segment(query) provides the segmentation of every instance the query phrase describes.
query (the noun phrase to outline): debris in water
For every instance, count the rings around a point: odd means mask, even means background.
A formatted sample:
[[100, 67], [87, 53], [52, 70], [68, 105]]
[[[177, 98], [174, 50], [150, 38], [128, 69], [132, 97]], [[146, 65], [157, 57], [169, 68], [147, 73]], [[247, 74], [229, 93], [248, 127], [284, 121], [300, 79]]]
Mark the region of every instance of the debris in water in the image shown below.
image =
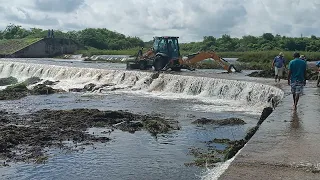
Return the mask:
[[21, 83], [20, 84], [10, 85], [12, 86], [7, 86], [5, 89], [0, 91], [0, 100], [13, 100], [22, 98], [28, 95], [28, 89], [25, 84]]
[[0, 86], [5, 86], [14, 84], [18, 83], [18, 82], [17, 78], [10, 76], [11, 77], [1, 78], [0, 79]]
[[[100, 111], [96, 109], [83, 109], [61, 110], [55, 110], [43, 109], [31, 114], [23, 115], [14, 114], [4, 111], [0, 111], [1, 118], [0, 123], [0, 159], [8, 160], [18, 162], [25, 162], [44, 163], [48, 158], [45, 153], [44, 149], [47, 147], [57, 147], [63, 149], [67, 149], [71, 150], [81, 148], [79, 144], [89, 144], [93, 142], [99, 142], [104, 143], [111, 139], [108, 137], [115, 127], [124, 131], [134, 132], [144, 129], [148, 131], [153, 135], [160, 133], [165, 133], [171, 130], [178, 129], [177, 126], [176, 121], [170, 121], [159, 117], [155, 117], [147, 115], [139, 115], [121, 111]], [[109, 132], [101, 133], [102, 137], [87, 133], [87, 129], [92, 127], [108, 127], [113, 129]], [[63, 142], [72, 141], [74, 145], [73, 149]], [[117, 126], [117, 124], [122, 124], [121, 126]]]
[[31, 77], [27, 79], [23, 82], [26, 86], [27, 86], [35, 84], [41, 81], [41, 80], [43, 80], [38, 77]]
[[208, 151], [198, 148], [191, 148], [189, 152], [189, 154], [193, 155], [195, 158], [193, 162], [185, 163], [185, 166], [190, 166], [207, 167], [214, 167], [216, 163], [221, 162], [222, 160], [220, 155], [214, 150], [208, 150]]
[[0, 100], [15, 100], [20, 99], [27, 96], [28, 95], [40, 95], [51, 94], [55, 93], [64, 92], [63, 90], [57, 90], [43, 84], [39, 84], [33, 87], [31, 90], [27, 88], [27, 84], [23, 82], [23, 83], [16, 84], [8, 86], [4, 89], [0, 91]]
[[40, 95], [51, 94], [55, 93], [55, 90], [51, 87], [49, 87], [43, 84], [39, 84], [35, 86], [34, 86], [31, 92], [31, 94], [36, 95]]
[[213, 124], [222, 126], [225, 125], [242, 125], [247, 123], [241, 119], [237, 118], [229, 118], [220, 120], [216, 120], [204, 118], [200, 118], [202, 119], [198, 119], [191, 123], [195, 124], [199, 124], [203, 125], [208, 124]]

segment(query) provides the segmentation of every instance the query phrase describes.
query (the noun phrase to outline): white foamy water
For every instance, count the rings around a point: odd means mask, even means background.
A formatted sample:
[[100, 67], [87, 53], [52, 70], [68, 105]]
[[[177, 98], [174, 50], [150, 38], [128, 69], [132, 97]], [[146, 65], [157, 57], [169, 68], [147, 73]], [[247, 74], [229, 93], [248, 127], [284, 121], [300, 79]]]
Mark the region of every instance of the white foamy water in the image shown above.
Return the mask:
[[83, 59], [82, 55], [83, 56], [82, 54], [77, 54], [79, 55], [72, 55], [68, 58], [71, 59]]
[[[158, 75], [151, 72], [116, 70], [88, 68], [71, 67], [52, 65], [0, 61], [0, 78], [12, 76], [18, 78], [20, 82], [32, 77], [38, 77], [45, 80], [60, 81], [52, 87], [58, 89], [63, 89], [67, 91], [71, 88], [82, 88], [87, 84], [92, 83], [102, 87], [97, 89], [91, 93], [127, 93], [143, 97], [147, 96], [157, 98], [170, 99], [174, 100], [187, 99], [191, 101], [197, 101], [194, 106], [188, 107], [192, 110], [207, 112], [216, 111], [221, 111], [244, 112], [252, 114], [260, 114], [263, 108], [270, 105], [267, 98], [272, 94], [280, 99], [284, 96], [283, 91], [275, 87], [258, 83], [233, 80], [217, 79], [206, 77], [200, 77], [176, 75], [162, 73]], [[225, 170], [229, 166], [233, 159], [221, 164], [217, 168], [211, 169], [203, 176], [203, 179], [217, 179]]]
[[94, 93], [133, 93], [139, 96], [149, 96], [157, 98], [173, 99], [177, 100], [182, 99], [187, 99], [199, 101], [204, 105], [196, 105], [190, 108], [205, 112], [214, 110], [219, 111], [241, 111], [254, 114], [259, 114], [265, 106], [269, 106], [268, 97], [272, 94], [282, 99], [284, 93], [279, 89], [275, 87], [258, 83], [233, 80], [217, 79], [206, 77], [185, 76], [161, 73], [157, 77], [156, 73], [148, 72], [100, 69], [71, 67], [52, 65], [11, 62], [0, 62], [0, 77], [7, 77], [12, 76], [18, 78], [20, 82], [31, 77], [38, 77], [45, 80], [60, 81], [59, 83], [53, 86], [53, 88], [62, 89], [67, 91], [72, 88], [82, 88], [87, 84], [92, 83], [102, 87], [97, 89]]
[[125, 61], [129, 59], [129, 55], [94, 55], [89, 58], [92, 60], [100, 60], [115, 61], [113, 60], [118, 61]]

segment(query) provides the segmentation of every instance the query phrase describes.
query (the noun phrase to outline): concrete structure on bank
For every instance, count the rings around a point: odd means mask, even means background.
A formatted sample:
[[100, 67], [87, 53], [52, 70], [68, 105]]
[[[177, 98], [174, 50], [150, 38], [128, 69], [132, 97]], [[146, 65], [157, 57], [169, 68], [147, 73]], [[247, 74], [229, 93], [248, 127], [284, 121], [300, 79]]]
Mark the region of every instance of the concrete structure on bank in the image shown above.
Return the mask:
[[13, 52], [9, 54], [1, 54], [0, 57], [13, 58], [48, 58], [58, 56], [60, 56], [64, 54], [71, 54], [75, 52], [75, 51], [79, 49], [79, 45], [77, 43], [70, 39], [54, 38], [44, 38], [31, 44], [21, 49], [13, 50]]
[[305, 93], [300, 99], [297, 112], [292, 111], [293, 100], [290, 92], [290, 88], [285, 81], [280, 85], [286, 95], [276, 109], [262, 124], [259, 129], [255, 134], [237, 155], [226, 171], [220, 176], [219, 180], [240, 180], [244, 179], [259, 180], [279, 179], [286, 180], [319, 180], [320, 178], [320, 126], [320, 88], [317, 88], [314, 82], [307, 85], [304, 92]]

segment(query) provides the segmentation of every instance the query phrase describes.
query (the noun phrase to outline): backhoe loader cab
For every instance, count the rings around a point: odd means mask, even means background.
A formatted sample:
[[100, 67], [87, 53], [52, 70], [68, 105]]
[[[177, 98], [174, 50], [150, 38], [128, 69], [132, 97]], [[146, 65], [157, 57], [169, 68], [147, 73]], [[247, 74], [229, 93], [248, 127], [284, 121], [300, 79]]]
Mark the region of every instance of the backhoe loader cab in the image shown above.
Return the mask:
[[138, 69], [143, 70], [154, 67], [154, 70], [158, 71], [162, 70], [166, 70], [170, 68], [175, 71], [181, 70], [181, 66], [179, 62], [180, 54], [179, 44], [178, 39], [180, 37], [166, 36], [163, 36], [159, 37], [154, 37], [153, 44], [152, 48], [151, 48], [145, 53], [143, 53], [141, 49], [139, 51], [136, 58], [134, 62], [127, 61], [127, 69]]
[[178, 37], [173, 37], [166, 36], [162, 37], [154, 37], [154, 42], [153, 47], [156, 54], [158, 53], [162, 53], [162, 55], [167, 56], [168, 56], [169, 59], [176, 58], [176, 59], [180, 57], [179, 45], [178, 41]]
[[179, 62], [180, 52], [178, 38], [180, 37], [165, 36], [161, 36], [163, 37], [154, 37], [154, 42], [153, 47], [155, 55], [155, 58], [153, 64], [155, 70], [157, 71], [162, 70], [166, 70], [170, 68], [175, 71], [180, 70], [180, 66]]

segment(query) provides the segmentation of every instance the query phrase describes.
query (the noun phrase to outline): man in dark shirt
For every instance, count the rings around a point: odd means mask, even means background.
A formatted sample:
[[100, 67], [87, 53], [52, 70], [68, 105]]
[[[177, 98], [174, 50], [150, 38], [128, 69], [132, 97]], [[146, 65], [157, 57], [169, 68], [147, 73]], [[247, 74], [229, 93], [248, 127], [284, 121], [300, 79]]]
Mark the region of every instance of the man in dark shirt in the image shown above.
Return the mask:
[[288, 81], [288, 85], [292, 86], [291, 87], [291, 91], [293, 95], [294, 104], [293, 107], [295, 111], [297, 109], [297, 105], [299, 100], [300, 94], [302, 94], [303, 88], [305, 86], [306, 82], [306, 70], [307, 66], [305, 61], [300, 59], [300, 54], [296, 52], [294, 54], [294, 59], [290, 61], [289, 66]]

